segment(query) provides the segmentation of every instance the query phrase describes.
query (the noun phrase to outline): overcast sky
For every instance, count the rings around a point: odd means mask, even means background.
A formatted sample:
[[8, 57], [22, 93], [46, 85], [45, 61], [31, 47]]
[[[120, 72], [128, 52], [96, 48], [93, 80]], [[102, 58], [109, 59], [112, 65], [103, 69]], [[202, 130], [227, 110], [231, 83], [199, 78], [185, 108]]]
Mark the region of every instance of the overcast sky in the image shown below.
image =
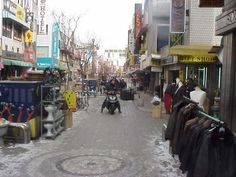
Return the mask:
[[101, 42], [101, 49], [124, 49], [127, 45], [127, 32], [132, 21], [132, 16], [134, 12], [134, 3], [143, 3], [143, 0], [64, 0], [66, 1], [58, 0], [47, 0], [48, 5], [51, 10], [62, 11], [69, 15], [83, 15], [79, 23], [78, 28], [79, 38], [83, 41], [87, 39], [90, 35], [96, 36]]

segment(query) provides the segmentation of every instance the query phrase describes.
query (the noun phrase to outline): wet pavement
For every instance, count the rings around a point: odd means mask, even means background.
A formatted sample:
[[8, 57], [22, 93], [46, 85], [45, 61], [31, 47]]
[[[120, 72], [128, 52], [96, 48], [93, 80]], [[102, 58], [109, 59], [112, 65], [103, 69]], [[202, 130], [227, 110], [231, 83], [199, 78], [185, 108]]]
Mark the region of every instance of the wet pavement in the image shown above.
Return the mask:
[[92, 177], [96, 176], [103, 177], [179, 177], [184, 176], [178, 168], [178, 160], [172, 157], [169, 153], [168, 142], [162, 142], [162, 124], [167, 122], [167, 115], [163, 114], [161, 119], [152, 118], [150, 111], [143, 111], [142, 108], [132, 101], [121, 101], [122, 113], [115, 112], [115, 115], [111, 115], [105, 110], [101, 115], [100, 110], [104, 97], [90, 98], [90, 105], [87, 111], [79, 111], [73, 114], [73, 127], [62, 132], [55, 140], [41, 139], [37, 141], [32, 141], [28, 144], [17, 144], [14, 146], [5, 147], [0, 150], [0, 176], [5, 177], [66, 177], [83, 176]]

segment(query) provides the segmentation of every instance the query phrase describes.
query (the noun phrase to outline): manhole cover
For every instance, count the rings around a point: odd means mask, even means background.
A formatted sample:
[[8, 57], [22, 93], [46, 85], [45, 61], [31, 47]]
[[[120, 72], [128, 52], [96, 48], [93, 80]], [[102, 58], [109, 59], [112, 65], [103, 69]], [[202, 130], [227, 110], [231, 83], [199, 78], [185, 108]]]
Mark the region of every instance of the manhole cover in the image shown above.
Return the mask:
[[56, 167], [61, 171], [65, 173], [73, 175], [88, 176], [101, 175], [113, 173], [122, 169], [125, 167], [125, 162], [121, 159], [114, 157], [102, 155], [80, 155], [78, 156], [70, 157], [62, 160], [57, 163]]

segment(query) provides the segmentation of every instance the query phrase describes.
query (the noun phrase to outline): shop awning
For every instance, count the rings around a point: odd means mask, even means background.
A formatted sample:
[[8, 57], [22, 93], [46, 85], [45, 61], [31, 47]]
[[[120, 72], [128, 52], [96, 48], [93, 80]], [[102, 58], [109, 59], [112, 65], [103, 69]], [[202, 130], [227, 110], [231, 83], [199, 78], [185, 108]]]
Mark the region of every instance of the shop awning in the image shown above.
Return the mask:
[[21, 61], [13, 60], [12, 61], [12, 65], [26, 67], [32, 67], [33, 66], [32, 63], [28, 62]]
[[221, 51], [223, 47], [221, 46], [212, 46], [209, 52], [210, 53], [214, 53], [218, 54], [220, 51], [221, 53]]
[[27, 67], [31, 67], [34, 65], [30, 62], [27, 62], [15, 60], [5, 59], [3, 59], [3, 64], [6, 65], [10, 66], [11, 65], [18, 66]]
[[215, 57], [217, 56], [216, 53], [209, 53], [211, 50], [212, 46], [205, 45], [207, 46], [201, 45], [203, 46], [199, 45], [176, 45], [178, 46], [171, 47], [169, 51], [170, 56], [171, 55], [180, 56], [198, 56], [211, 57]]
[[11, 60], [7, 59], [3, 59], [3, 64], [8, 66], [11, 65]]
[[144, 71], [140, 69], [135, 70], [133, 73], [136, 74], [140, 74], [144, 73]]

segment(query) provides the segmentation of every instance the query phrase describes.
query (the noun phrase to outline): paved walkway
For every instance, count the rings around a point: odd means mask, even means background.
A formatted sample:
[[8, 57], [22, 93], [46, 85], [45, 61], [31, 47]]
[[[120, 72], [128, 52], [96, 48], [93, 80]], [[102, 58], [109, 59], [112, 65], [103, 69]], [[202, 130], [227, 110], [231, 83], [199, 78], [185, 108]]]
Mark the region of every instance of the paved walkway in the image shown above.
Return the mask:
[[[151, 101], [153, 98], [153, 96], [147, 93], [141, 92], [137, 92], [135, 95], [134, 99], [134, 103], [140, 110], [148, 112], [152, 112], [152, 105]], [[160, 115], [164, 118], [168, 117], [170, 115], [167, 115], [164, 107], [164, 102], [161, 102], [161, 108], [162, 114]]]
[[[102, 115], [100, 109], [104, 97], [100, 96], [95, 98], [90, 98], [90, 105], [87, 111], [79, 111], [73, 114], [73, 127], [64, 131], [54, 140], [41, 139], [37, 141], [33, 141], [28, 144], [17, 145], [10, 147], [4, 148], [0, 150], [0, 177], [80, 177], [84, 176], [89, 177], [184, 177], [179, 169], [179, 162], [170, 155], [168, 149], [170, 143], [162, 141], [162, 124], [168, 122], [163, 113], [161, 119], [152, 118], [150, 112], [140, 110], [141, 107], [135, 106], [137, 101], [121, 101], [122, 113], [115, 112], [115, 115], [110, 115], [105, 109]], [[150, 103], [148, 96], [146, 101]]]

